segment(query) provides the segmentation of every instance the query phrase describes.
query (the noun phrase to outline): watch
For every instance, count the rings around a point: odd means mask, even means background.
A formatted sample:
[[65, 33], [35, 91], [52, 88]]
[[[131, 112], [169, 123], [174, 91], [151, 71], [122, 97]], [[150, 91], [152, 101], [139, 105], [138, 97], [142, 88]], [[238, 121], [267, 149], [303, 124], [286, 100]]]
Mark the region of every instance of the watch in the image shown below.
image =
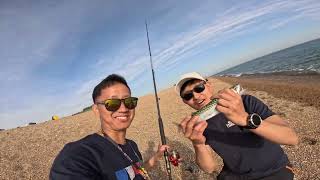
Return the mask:
[[249, 129], [254, 129], [258, 128], [262, 121], [262, 118], [257, 114], [255, 113], [251, 113], [253, 114], [249, 114], [247, 118], [247, 124], [246, 128]]

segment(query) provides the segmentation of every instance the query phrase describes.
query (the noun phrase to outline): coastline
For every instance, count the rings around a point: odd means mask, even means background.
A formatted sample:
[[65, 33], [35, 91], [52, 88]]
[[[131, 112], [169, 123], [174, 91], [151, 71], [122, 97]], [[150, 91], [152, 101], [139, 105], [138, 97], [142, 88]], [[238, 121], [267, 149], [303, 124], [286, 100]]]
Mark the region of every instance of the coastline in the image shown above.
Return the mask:
[[211, 76], [214, 78], [233, 84], [239, 83], [246, 89], [256, 91], [264, 91], [276, 97], [286, 99], [291, 101], [303, 103], [305, 105], [309, 106], [313, 106], [320, 109], [320, 99], [319, 101], [320, 93], [320, 73], [308, 73], [286, 72], [280, 72], [278, 73], [254, 74], [245, 74], [238, 77], [224, 76]]

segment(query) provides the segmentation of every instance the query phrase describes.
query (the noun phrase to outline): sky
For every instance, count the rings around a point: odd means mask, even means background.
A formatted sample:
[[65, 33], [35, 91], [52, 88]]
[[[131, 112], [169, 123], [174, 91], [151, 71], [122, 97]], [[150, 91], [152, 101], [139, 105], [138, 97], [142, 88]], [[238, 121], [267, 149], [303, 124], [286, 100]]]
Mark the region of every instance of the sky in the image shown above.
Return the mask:
[[145, 26], [145, 20], [148, 24], [153, 63], [158, 91], [172, 86], [178, 80], [180, 75], [187, 72], [196, 71], [208, 76], [252, 59], [298, 44], [315, 39], [320, 38], [320, 0], [276, 0], [272, 1], [252, 0], [243, 1], [233, 0], [172, 1], [168, 0], [155, 1], [145, 0], [134, 1], [130, 0], [70, 0], [66, 1], [34, 0], [0, 0], [0, 9], [0, 129], [7, 129], [25, 125], [32, 121], [38, 123], [50, 120], [53, 114], [63, 118], [81, 111], [92, 104], [91, 94], [94, 87], [109, 74], [116, 73], [126, 78], [132, 90], [132, 96], [141, 96], [154, 93]]

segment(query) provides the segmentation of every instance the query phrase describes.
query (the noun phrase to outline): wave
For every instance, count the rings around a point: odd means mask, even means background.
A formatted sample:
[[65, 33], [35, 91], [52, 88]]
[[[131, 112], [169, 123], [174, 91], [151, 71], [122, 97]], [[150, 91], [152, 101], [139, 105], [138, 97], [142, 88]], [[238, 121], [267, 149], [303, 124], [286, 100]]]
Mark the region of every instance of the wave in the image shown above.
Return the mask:
[[320, 71], [318, 70], [312, 70], [296, 69], [298, 70], [287, 71], [283, 70], [285, 71], [277, 70], [279, 71], [262, 72], [255, 72], [247, 73], [229, 74], [222, 74], [218, 76], [225, 77], [242, 77], [255, 76], [278, 75], [285, 75], [289, 76], [302, 75], [320, 75]]
[[246, 75], [257, 74], [268, 74], [277, 73], [288, 74], [320, 74], [320, 39], [315, 40], [292, 47], [267, 55], [263, 56], [247, 62], [240, 64], [216, 74], [214, 75], [227, 76], [238, 77]]

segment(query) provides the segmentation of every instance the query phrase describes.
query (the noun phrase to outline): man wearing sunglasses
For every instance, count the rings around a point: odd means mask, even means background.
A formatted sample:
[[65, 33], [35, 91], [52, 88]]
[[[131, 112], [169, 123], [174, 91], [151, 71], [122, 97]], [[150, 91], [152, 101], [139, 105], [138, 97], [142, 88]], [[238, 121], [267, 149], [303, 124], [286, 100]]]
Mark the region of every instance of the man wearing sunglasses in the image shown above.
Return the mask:
[[135, 142], [126, 138], [126, 131], [129, 127], [135, 115], [135, 109], [137, 105], [138, 98], [131, 96], [131, 91], [124, 78], [116, 74], [112, 74], [99, 83], [94, 89], [92, 96], [94, 102], [92, 109], [95, 115], [100, 119], [101, 125], [101, 130], [78, 141], [67, 144], [62, 150], [56, 158], [52, 166], [50, 174], [50, 179], [63, 180], [87, 180], [92, 179], [99, 180], [132, 179], [136, 180], [145, 179], [150, 179], [146, 170], [152, 168], [161, 157], [168, 146], [166, 145], [159, 146], [158, 151], [147, 161], [143, 163], [141, 154]]
[[262, 102], [253, 96], [247, 95], [240, 95], [230, 89], [223, 89], [213, 96], [213, 85], [204, 78], [199, 73], [193, 72], [182, 75], [176, 86], [175, 91], [182, 99], [184, 103], [196, 110], [199, 110], [209, 103], [214, 98], [218, 98], [218, 103], [216, 108], [220, 113], [205, 121], [200, 119], [199, 116], [189, 116], [184, 118], [180, 125], [185, 136], [190, 139], [194, 147], [196, 155], [196, 161], [200, 168], [209, 173], [218, 171], [218, 165], [216, 160], [214, 159], [213, 152], [217, 153], [223, 160], [224, 166], [218, 177], [218, 180], [239, 180], [250, 179], [273, 180], [292, 180], [294, 175], [287, 156], [279, 145], [295, 145], [299, 142], [296, 133], [290, 128], [286, 122], [273, 112]]

